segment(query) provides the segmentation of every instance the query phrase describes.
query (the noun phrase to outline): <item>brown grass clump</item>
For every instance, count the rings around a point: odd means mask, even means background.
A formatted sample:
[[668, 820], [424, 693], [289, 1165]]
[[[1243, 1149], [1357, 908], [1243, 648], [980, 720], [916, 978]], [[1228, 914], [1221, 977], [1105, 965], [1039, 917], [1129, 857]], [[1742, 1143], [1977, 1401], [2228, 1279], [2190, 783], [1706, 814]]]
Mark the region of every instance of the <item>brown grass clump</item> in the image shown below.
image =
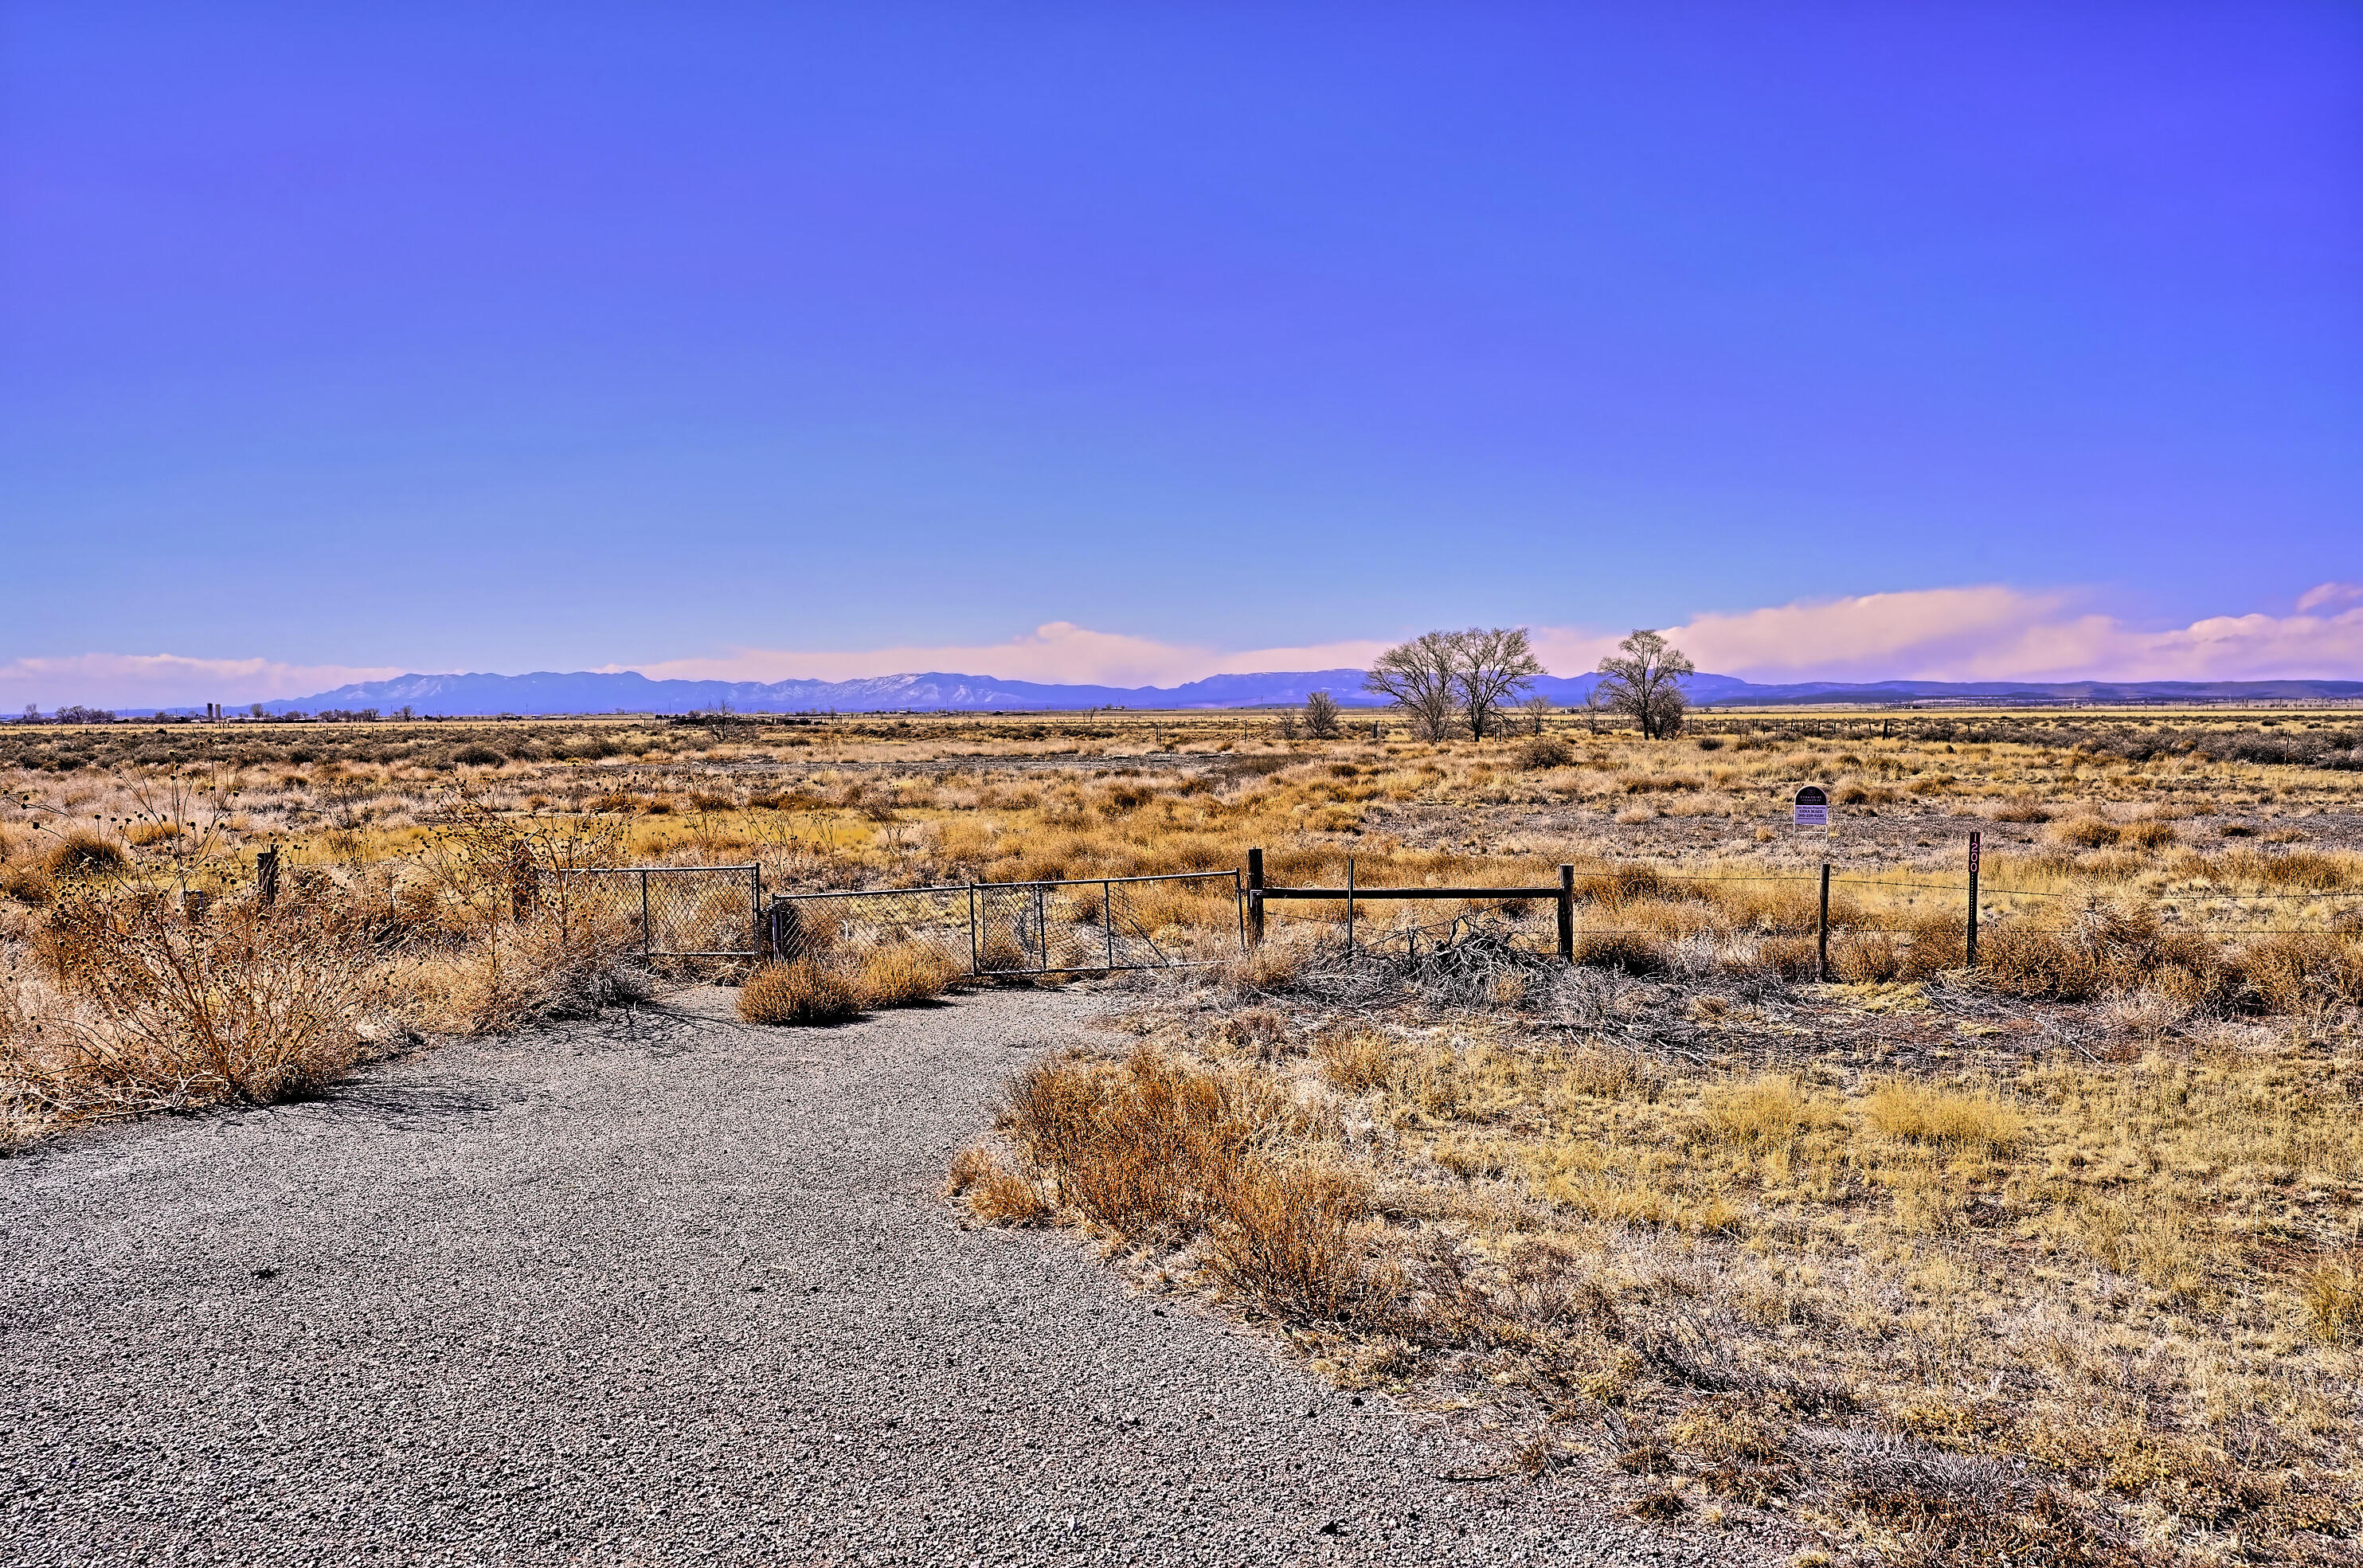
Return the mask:
[[1942, 916], [1919, 919], [1903, 932], [1873, 931], [1835, 933], [1830, 951], [1835, 977], [1848, 984], [1924, 980], [1966, 964], [1966, 932], [1964, 920]]
[[2232, 957], [2230, 964], [2264, 1011], [2280, 1014], [2299, 1014], [2336, 1001], [2363, 1006], [2363, 931], [2349, 930], [2325, 933], [2282, 933], [2256, 939]]
[[40, 867], [51, 878], [61, 879], [123, 872], [130, 862], [123, 846], [86, 829], [71, 830], [45, 855]]
[[1628, 974], [1643, 976], [1663, 973], [1671, 962], [1664, 943], [1637, 932], [1612, 930], [1577, 933], [1574, 947], [1574, 961], [1581, 966], [1619, 970]]
[[1349, 1320], [1362, 1312], [1383, 1284], [1373, 1280], [1360, 1228], [1370, 1212], [1371, 1184], [1362, 1172], [1315, 1160], [1273, 1161], [1256, 1157], [1243, 1162], [1219, 1198], [1219, 1221], [1211, 1227], [1204, 1249], [1204, 1264], [1217, 1282], [1287, 1318], [1318, 1320]]
[[32, 908], [44, 908], [55, 899], [56, 883], [47, 871], [38, 864], [0, 864], [0, 896]]
[[2025, 1132], [2024, 1118], [1991, 1094], [1966, 1093], [1903, 1077], [1891, 1077], [1876, 1085], [1863, 1101], [1862, 1111], [1865, 1123], [1882, 1134], [1908, 1142], [2000, 1150], [2018, 1142]]
[[863, 1000], [856, 985], [835, 968], [807, 959], [761, 968], [739, 988], [737, 1006], [740, 1018], [749, 1023], [782, 1025], [815, 1025], [841, 1022], [859, 1015]]
[[481, 1035], [505, 1033], [538, 1019], [586, 1016], [607, 1005], [642, 999], [652, 990], [652, 977], [639, 966], [637, 933], [620, 919], [578, 909], [565, 921], [546, 908], [521, 921], [452, 925], [449, 911], [399, 900], [372, 911], [390, 954], [391, 980], [400, 992], [403, 1015], [416, 1028], [434, 1034]]
[[[1208, 1275], [1240, 1297], [1284, 1316], [1334, 1320], [1371, 1312], [1390, 1297], [1390, 1277], [1372, 1257], [1362, 1228], [1370, 1216], [1368, 1176], [1326, 1156], [1319, 1128], [1281, 1088], [1264, 1075], [1206, 1068], [1143, 1049], [1120, 1065], [1068, 1058], [1037, 1064], [1012, 1084], [999, 1128], [1034, 1169], [1036, 1187], [1098, 1229], [1127, 1241], [1198, 1245]], [[1008, 1202], [973, 1159], [962, 1169], [972, 1210], [984, 1217]]]
[[1022, 1226], [1038, 1223], [1051, 1216], [1053, 1208], [1038, 1184], [1013, 1168], [999, 1153], [981, 1143], [963, 1148], [953, 1159], [948, 1171], [946, 1196], [963, 1201], [974, 1215], [987, 1224]]
[[1787, 1144], [1814, 1120], [1814, 1107], [1793, 1077], [1782, 1075], [1764, 1075], [1711, 1088], [1703, 1098], [1703, 1125], [1718, 1141], [1761, 1151]]
[[953, 983], [966, 974], [966, 968], [940, 950], [923, 943], [900, 943], [873, 949], [863, 961], [855, 985], [864, 1005], [872, 1008], [907, 1007], [939, 998]]
[[2307, 1271], [2302, 1283], [2302, 1297], [2313, 1332], [2327, 1343], [2350, 1343], [2363, 1341], [2363, 1252], [2350, 1252], [2342, 1256], [2328, 1257]]
[[2118, 824], [2099, 817], [2088, 816], [2064, 823], [2054, 829], [2054, 835], [2062, 843], [2080, 848], [2091, 849], [2112, 846], [2121, 842]]
[[1570, 766], [1575, 760], [1574, 749], [1563, 739], [1548, 734], [1530, 737], [1520, 745], [1516, 754], [1517, 766], [1525, 770], [1537, 771]]

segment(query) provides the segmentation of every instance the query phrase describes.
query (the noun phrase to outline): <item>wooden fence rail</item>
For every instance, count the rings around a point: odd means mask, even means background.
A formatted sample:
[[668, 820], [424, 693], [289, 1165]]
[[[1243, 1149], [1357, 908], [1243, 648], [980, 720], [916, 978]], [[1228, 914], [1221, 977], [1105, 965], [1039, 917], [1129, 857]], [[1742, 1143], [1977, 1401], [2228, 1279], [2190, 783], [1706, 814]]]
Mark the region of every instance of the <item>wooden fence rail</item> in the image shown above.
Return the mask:
[[1269, 900], [1341, 900], [1347, 904], [1348, 944], [1352, 944], [1357, 901], [1373, 900], [1552, 900], [1557, 905], [1558, 956], [1572, 963], [1574, 947], [1573, 933], [1574, 870], [1572, 864], [1560, 864], [1557, 885], [1535, 887], [1425, 887], [1373, 888], [1358, 886], [1354, 878], [1352, 859], [1348, 857], [1347, 885], [1336, 888], [1301, 887], [1285, 889], [1266, 884], [1263, 850], [1259, 847], [1248, 850], [1247, 901], [1250, 942], [1260, 943], [1264, 935], [1264, 904]]

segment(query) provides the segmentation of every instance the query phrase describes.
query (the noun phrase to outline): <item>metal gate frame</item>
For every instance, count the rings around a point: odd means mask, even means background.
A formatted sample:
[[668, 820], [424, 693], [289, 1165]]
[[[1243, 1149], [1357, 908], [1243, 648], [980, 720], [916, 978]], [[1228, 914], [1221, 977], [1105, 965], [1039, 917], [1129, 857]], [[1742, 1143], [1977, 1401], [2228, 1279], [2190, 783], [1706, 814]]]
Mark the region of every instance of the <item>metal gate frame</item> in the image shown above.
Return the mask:
[[[965, 895], [968, 907], [968, 966], [971, 977], [1029, 977], [1054, 974], [1090, 974], [1207, 966], [1219, 960], [1175, 959], [1154, 963], [1117, 962], [1114, 889], [1121, 886], [1145, 883], [1229, 879], [1241, 952], [1247, 944], [1247, 903], [1238, 870], [1222, 870], [1128, 877], [1070, 878], [1004, 883], [972, 882], [891, 889], [856, 889], [772, 895], [769, 907], [768, 950], [777, 955], [789, 946], [782, 929], [786, 912], [798, 903], [908, 895]], [[1045, 904], [1048, 891], [1062, 888], [1098, 888], [1106, 955], [1103, 963], [1083, 965], [1050, 965]], [[983, 966], [986, 911], [980, 900], [1006, 891], [1032, 892], [1035, 915], [1037, 965], [1021, 968]], [[1137, 933], [1161, 959], [1162, 953], [1148, 932]]]
[[[970, 884], [971, 973], [979, 977], [1021, 977], [1071, 973], [1111, 973], [1159, 969], [1208, 966], [1213, 960], [1182, 960], [1148, 964], [1120, 964], [1115, 961], [1115, 922], [1113, 915], [1112, 889], [1119, 885], [1230, 878], [1242, 952], [1246, 943], [1246, 910], [1238, 870], [1226, 870], [1116, 878], [1054, 879], [1030, 882]], [[1048, 925], [1045, 916], [1045, 893], [1050, 889], [1070, 887], [1097, 887], [1102, 889], [1101, 923], [1106, 939], [1107, 959], [1103, 965], [1049, 965]], [[983, 968], [978, 892], [1031, 889], [1041, 965], [1029, 968]], [[1139, 937], [1162, 956], [1151, 935], [1140, 931]]]
[[[763, 941], [766, 930], [760, 864], [750, 863], [734, 866], [664, 866], [569, 867], [560, 871], [560, 877], [637, 877], [638, 883], [641, 950], [643, 957], [710, 957], [760, 960], [764, 955]], [[652, 874], [717, 874], [742, 873], [749, 879], [749, 947], [723, 949], [678, 949], [659, 947], [654, 944], [649, 878]], [[561, 920], [568, 907], [561, 901]]]

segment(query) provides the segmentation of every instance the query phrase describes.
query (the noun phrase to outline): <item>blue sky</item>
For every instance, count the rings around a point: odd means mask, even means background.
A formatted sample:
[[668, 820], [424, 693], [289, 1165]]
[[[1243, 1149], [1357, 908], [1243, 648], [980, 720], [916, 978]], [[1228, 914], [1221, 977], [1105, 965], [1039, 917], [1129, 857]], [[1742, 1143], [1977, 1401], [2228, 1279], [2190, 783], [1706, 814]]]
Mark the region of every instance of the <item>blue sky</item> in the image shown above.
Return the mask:
[[293, 695], [351, 671], [616, 667], [771, 677], [954, 667], [1005, 676], [1159, 679], [1333, 658], [1438, 624], [1531, 623], [1560, 667], [1632, 624], [1685, 627], [1708, 665], [1766, 674], [2363, 674], [2363, 9], [2339, 5], [805, 6], [145, 7], [16, 3], [0, 8], [0, 521], [17, 591], [0, 624], [0, 700]]

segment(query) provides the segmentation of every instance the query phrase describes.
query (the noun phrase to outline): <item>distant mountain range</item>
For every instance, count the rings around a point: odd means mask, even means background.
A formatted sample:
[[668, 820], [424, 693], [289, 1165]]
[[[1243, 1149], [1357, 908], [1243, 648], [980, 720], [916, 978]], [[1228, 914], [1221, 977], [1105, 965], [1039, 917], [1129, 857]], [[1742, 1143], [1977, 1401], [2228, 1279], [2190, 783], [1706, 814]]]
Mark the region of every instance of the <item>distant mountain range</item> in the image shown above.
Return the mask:
[[[845, 681], [786, 680], [770, 683], [651, 679], [636, 672], [407, 675], [262, 704], [272, 713], [411, 709], [417, 713], [453, 716], [587, 714], [619, 712], [673, 714], [728, 709], [739, 712], [863, 712], [909, 711], [1073, 711], [1106, 707], [1138, 709], [1216, 709], [1299, 705], [1312, 690], [1326, 690], [1344, 706], [1385, 706], [1362, 690], [1362, 670], [1342, 669], [1216, 676], [1170, 688], [1046, 684], [950, 673], [900, 674]], [[1980, 682], [1891, 681], [1757, 684], [1734, 677], [1702, 673], [1683, 682], [1692, 703], [1722, 707], [1833, 703], [1977, 702], [2019, 704], [2256, 701], [2363, 698], [2363, 680]], [[1598, 676], [1537, 679], [1532, 690], [1562, 706], [1581, 706]]]

